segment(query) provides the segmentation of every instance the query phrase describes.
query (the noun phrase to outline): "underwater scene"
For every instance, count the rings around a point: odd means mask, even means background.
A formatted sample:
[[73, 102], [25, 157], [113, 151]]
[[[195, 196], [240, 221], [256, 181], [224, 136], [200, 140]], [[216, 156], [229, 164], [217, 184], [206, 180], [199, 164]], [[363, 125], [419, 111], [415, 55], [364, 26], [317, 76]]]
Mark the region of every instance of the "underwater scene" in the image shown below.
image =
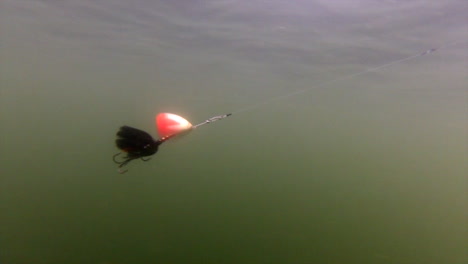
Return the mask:
[[1, 0], [0, 13], [0, 264], [371, 264], [467, 264], [467, 254], [468, 96], [468, 2], [463, 0], [349, 0], [133, 0]]

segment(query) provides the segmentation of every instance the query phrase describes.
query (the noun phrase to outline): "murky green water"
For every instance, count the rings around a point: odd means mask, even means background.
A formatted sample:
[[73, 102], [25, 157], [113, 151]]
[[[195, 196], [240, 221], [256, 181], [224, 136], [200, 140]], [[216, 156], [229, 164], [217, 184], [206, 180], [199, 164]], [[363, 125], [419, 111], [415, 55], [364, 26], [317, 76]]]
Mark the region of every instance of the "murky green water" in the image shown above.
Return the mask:
[[[467, 5], [464, 0], [430, 1], [194, 1], [62, 1], [4, 0], [0, 5], [0, 264], [14, 264], [277, 263], [461, 264], [467, 261], [466, 185], [467, 161], [467, 34], [466, 13]], [[163, 145], [151, 162], [133, 162], [128, 173], [120, 176], [110, 157], [117, 151], [113, 143], [118, 126], [126, 124], [154, 133], [154, 114], [164, 111], [178, 113], [196, 124], [213, 115], [246, 110], [200, 129], [180, 140]], [[403, 63], [325, 85], [320, 84], [410, 56], [455, 41], [460, 42]], [[304, 89], [308, 91], [270, 103], [270, 99]]]

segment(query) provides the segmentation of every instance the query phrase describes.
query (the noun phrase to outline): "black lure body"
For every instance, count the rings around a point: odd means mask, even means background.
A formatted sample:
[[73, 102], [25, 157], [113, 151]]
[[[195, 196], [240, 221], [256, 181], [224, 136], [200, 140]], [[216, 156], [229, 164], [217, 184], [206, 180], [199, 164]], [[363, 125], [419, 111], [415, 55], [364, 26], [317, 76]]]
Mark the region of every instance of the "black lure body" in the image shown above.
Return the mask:
[[[116, 160], [116, 157], [121, 154], [120, 152], [114, 155], [113, 159], [115, 163], [119, 164], [119, 169], [126, 165], [131, 161], [139, 158], [144, 161], [148, 161], [150, 159], [143, 159], [146, 157], [154, 155], [158, 150], [159, 145], [162, 144], [163, 140], [154, 140], [153, 137], [146, 132], [129, 126], [122, 126], [117, 133], [116, 146], [122, 151], [126, 153], [126, 156], [120, 161]], [[120, 174], [121, 173], [127, 172], [119, 170]]]

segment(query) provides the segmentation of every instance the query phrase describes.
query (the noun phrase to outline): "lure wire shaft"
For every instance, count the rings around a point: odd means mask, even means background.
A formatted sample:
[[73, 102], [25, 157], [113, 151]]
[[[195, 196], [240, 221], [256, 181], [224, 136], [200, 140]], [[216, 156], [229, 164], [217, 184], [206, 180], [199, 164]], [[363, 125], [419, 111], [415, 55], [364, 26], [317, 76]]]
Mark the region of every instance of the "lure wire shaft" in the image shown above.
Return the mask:
[[203, 122], [193, 126], [193, 128], [196, 128], [206, 124], [209, 124], [217, 121], [223, 119], [232, 115], [232, 113], [228, 113], [228, 114], [219, 115], [209, 118]]

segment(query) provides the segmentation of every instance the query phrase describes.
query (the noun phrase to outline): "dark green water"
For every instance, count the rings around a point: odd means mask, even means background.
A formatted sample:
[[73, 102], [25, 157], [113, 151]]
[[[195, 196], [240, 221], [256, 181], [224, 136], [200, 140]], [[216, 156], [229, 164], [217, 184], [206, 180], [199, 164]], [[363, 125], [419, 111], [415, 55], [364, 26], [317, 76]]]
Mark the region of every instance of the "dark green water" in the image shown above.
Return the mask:
[[[436, 1], [250, 1], [87, 1], [4, 0], [0, 5], [0, 264], [33, 264], [260, 263], [461, 264], [467, 262], [467, 90], [467, 3], [462, 0]], [[161, 111], [178, 113], [196, 124], [213, 115], [240, 110], [253, 105], [257, 107], [204, 127], [182, 139], [163, 145], [151, 162], [133, 162], [128, 173], [120, 176], [110, 157], [118, 151], [113, 145], [118, 127], [127, 124], [155, 134], [154, 115]], [[394, 61], [454, 41], [460, 41], [439, 51], [376, 71], [315, 88], [319, 84]], [[271, 103], [263, 102], [304, 88], [309, 91]]]

